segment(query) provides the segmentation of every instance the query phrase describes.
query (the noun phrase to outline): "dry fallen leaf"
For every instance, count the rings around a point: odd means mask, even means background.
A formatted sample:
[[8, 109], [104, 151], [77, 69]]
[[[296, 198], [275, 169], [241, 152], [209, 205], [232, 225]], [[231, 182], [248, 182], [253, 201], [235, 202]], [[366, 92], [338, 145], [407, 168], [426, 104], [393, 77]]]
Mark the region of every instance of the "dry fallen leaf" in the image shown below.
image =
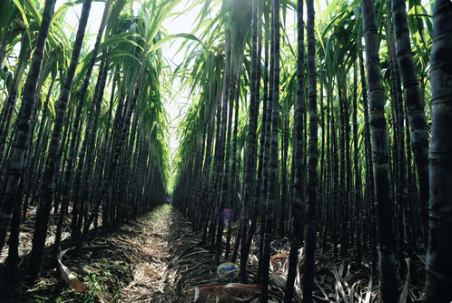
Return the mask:
[[196, 303], [199, 299], [200, 292], [198, 286], [197, 288], [196, 286], [195, 291], [194, 303]]
[[66, 282], [70, 287], [80, 292], [84, 292], [87, 290], [87, 286], [82, 282], [80, 282], [77, 278], [61, 261], [61, 260], [65, 253], [74, 248], [68, 248], [60, 253], [58, 256], [58, 262], [61, 275], [61, 276]]

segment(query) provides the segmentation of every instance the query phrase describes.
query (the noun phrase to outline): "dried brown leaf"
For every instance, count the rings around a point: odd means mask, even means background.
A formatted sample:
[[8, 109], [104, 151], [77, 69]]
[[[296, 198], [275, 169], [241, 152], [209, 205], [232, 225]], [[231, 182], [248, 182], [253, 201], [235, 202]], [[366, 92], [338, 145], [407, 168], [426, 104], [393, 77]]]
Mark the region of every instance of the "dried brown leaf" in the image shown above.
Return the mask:
[[80, 282], [77, 278], [61, 261], [62, 258], [66, 252], [74, 248], [74, 247], [65, 250], [61, 252], [58, 256], [58, 262], [61, 275], [61, 276], [66, 282], [70, 287], [80, 292], [84, 292], [87, 290], [87, 286], [82, 282]]

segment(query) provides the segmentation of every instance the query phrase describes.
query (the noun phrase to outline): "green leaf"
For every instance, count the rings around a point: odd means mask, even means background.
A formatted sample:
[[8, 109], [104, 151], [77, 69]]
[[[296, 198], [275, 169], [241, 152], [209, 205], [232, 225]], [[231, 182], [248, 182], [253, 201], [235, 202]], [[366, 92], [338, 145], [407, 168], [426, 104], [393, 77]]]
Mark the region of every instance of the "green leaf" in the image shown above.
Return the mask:
[[20, 0], [13, 0], [20, 12], [22, 16], [23, 22], [25, 24], [26, 30], [28, 36], [29, 46], [31, 50], [32, 46], [31, 44], [32, 38], [30, 30], [28, 21], [24, 8], [19, 1]]
[[207, 49], [206, 48], [205, 44], [194, 35], [193, 34], [183, 33], [179, 33], [181, 34], [177, 34], [169, 35], [160, 40], [151, 47], [148, 51], [148, 53], [155, 51], [157, 49], [163, 44], [171, 40], [178, 38], [184, 38], [188, 40], [191, 40], [199, 42], [203, 47], [203, 48]]

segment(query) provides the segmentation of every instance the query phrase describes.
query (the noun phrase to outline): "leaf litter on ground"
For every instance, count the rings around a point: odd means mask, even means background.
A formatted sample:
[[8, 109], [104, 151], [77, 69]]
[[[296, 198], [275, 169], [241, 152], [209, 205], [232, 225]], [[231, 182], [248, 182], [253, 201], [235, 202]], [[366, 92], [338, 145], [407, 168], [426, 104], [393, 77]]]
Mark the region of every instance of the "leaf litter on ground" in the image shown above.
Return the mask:
[[[199, 234], [192, 232], [191, 224], [185, 221], [179, 212], [167, 204], [135, 221], [130, 221], [117, 230], [106, 235], [91, 237], [77, 258], [67, 249], [61, 253], [59, 261], [63, 278], [54, 270], [44, 270], [42, 275], [35, 285], [21, 284], [0, 294], [0, 302], [84, 302], [173, 302], [177, 303], [200, 302], [258, 302], [262, 286], [255, 284], [258, 264], [258, 236], [253, 239], [247, 266], [248, 284], [241, 284], [236, 276], [226, 278], [217, 275], [218, 264], [214, 253], [209, 252], [210, 245], [200, 245]], [[325, 251], [319, 248], [316, 252], [314, 302], [379, 302], [378, 277], [371, 275], [369, 266], [356, 266], [351, 255], [347, 258], [335, 257], [331, 249]], [[271, 244], [271, 253], [269, 281], [269, 302], [283, 302], [288, 268], [288, 259], [290, 244], [287, 239], [275, 238]], [[422, 302], [422, 284], [412, 285], [409, 280], [400, 282], [401, 302]], [[302, 302], [303, 263], [304, 251], [300, 248], [298, 258], [298, 272], [295, 283], [294, 302]], [[31, 245], [31, 236], [24, 233], [21, 257], [26, 261]], [[237, 234], [237, 227], [234, 227], [230, 246], [233, 247]], [[26, 274], [26, 262], [22, 262], [20, 270]], [[223, 237], [223, 252], [226, 248], [226, 238]], [[363, 260], [370, 260], [370, 256], [364, 255]], [[3, 285], [5, 281], [0, 281], [0, 288], [5, 289]], [[220, 258], [221, 263], [229, 261]], [[51, 242], [47, 248], [50, 252]], [[237, 259], [240, 260], [240, 251]]]

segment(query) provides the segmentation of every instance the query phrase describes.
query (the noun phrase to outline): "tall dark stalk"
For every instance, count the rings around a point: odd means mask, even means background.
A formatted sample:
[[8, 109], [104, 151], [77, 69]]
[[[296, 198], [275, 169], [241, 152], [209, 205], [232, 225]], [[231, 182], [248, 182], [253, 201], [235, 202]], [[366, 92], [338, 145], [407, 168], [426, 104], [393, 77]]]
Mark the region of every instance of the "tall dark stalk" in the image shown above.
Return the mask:
[[[244, 192], [242, 204], [242, 230], [246, 233], [248, 225], [246, 221], [248, 220], [248, 216], [254, 193], [256, 158], [255, 160], [256, 132], [257, 126], [255, 122], [255, 118], [258, 108], [258, 101], [259, 93], [257, 89], [258, 73], [257, 74], [258, 66], [258, 28], [257, 23], [258, 17], [258, 4], [257, 0], [252, 0], [252, 44], [251, 61], [252, 65], [251, 84], [251, 98], [249, 107], [248, 128], [245, 169], [244, 172]], [[246, 236], [242, 235], [242, 242], [240, 274], [240, 279], [242, 283], [247, 283], [246, 270], [246, 265], [248, 258], [248, 253], [247, 240]], [[252, 237], [251, 233], [248, 237]]]
[[[270, 9], [267, 9], [264, 15], [266, 23], [270, 25], [270, 31], [267, 24], [265, 32], [270, 32], [270, 38], [265, 40], [270, 40], [269, 54], [270, 62], [269, 70], [264, 72], [268, 75], [268, 86], [266, 114], [266, 121], [262, 123], [265, 128], [264, 154], [263, 161], [263, 168], [261, 192], [262, 193], [261, 202], [261, 208], [260, 215], [261, 219], [260, 230], [260, 236], [261, 240], [259, 244], [259, 254], [258, 277], [257, 282], [262, 284], [263, 274], [263, 266], [264, 260], [262, 256], [264, 249], [264, 239], [267, 210], [267, 204], [269, 172], [271, 137], [271, 116], [273, 101], [273, 97], [272, 88], [274, 76], [273, 72], [275, 63], [273, 47], [274, 31], [273, 21], [271, 21], [269, 14]], [[266, 76], [264, 76], [264, 95], [265, 91]], [[271, 2], [270, 1], [266, 3], [270, 6]]]
[[424, 238], [424, 243], [427, 243], [429, 188], [428, 148], [429, 142], [429, 138], [427, 122], [424, 110], [424, 103], [421, 95], [418, 78], [413, 61], [413, 54], [411, 50], [410, 34], [407, 19], [406, 4], [406, 0], [392, 0], [394, 26], [396, 37], [396, 46], [397, 58], [403, 82], [406, 112], [411, 131], [411, 140], [416, 166], [419, 185], [419, 198], [421, 214], [421, 219]]
[[[263, 207], [266, 195], [266, 191], [265, 191], [268, 172], [268, 148], [269, 144], [267, 140], [269, 128], [269, 116], [270, 112], [269, 91], [268, 84], [269, 86], [269, 39], [269, 17], [268, 10], [265, 8], [264, 13], [265, 26], [264, 24], [264, 52], [263, 85], [263, 103], [260, 139], [260, 148], [259, 169], [261, 169], [259, 183], [256, 187], [255, 199], [259, 199], [255, 202], [255, 206], [259, 206], [255, 214], [256, 218], [255, 220], [257, 225], [257, 219], [260, 214], [263, 219], [264, 215], [264, 207]], [[262, 269], [262, 259], [260, 255], [263, 250], [263, 241], [261, 240], [259, 244], [258, 252], [259, 256], [258, 267], [258, 272], [256, 282], [260, 284]], [[260, 228], [259, 232], [260, 238], [263, 239], [264, 227], [264, 220], [261, 220]], [[259, 177], [259, 171], [258, 173], [258, 179]]]
[[392, 203], [390, 195], [389, 170], [389, 160], [388, 137], [384, 106], [385, 102], [382, 87], [379, 55], [378, 30], [376, 23], [376, 18], [374, 4], [372, 0], [362, 0], [363, 26], [363, 32], [365, 40], [365, 46], [367, 62], [367, 71], [370, 117], [373, 162], [375, 181], [375, 192], [378, 223], [379, 259], [380, 267], [380, 277], [381, 285], [380, 290], [382, 298], [384, 302], [397, 302], [398, 296], [394, 250], [394, 239], [392, 221]]
[[262, 260], [262, 278], [261, 283], [262, 287], [260, 301], [263, 303], [268, 301], [269, 268], [270, 258], [270, 243], [272, 239], [274, 223], [273, 209], [276, 198], [277, 191], [278, 171], [278, 157], [279, 153], [278, 149], [279, 117], [279, 98], [280, 76], [280, 20], [279, 16], [280, 12], [280, 0], [273, 0], [272, 13], [272, 18], [273, 34], [271, 38], [272, 51], [271, 52], [274, 62], [272, 71], [273, 77], [271, 93], [272, 97], [271, 127], [270, 150], [268, 181], [268, 189], [266, 202], [266, 210], [265, 225], [265, 231], [263, 239], [264, 243], [263, 252], [261, 256]]
[[452, 141], [450, 137], [450, 131], [452, 127], [452, 61], [450, 55], [452, 51], [452, 3], [448, 0], [436, 0], [433, 18], [434, 23], [433, 42], [430, 75], [432, 91], [432, 104], [433, 108], [432, 117], [432, 136], [429, 154], [430, 186], [429, 221], [429, 241], [426, 264], [427, 276], [427, 303], [452, 302], [452, 260], [450, 256], [452, 249], [452, 226], [451, 222], [452, 214]]
[[306, 243], [305, 266], [303, 280], [303, 296], [304, 302], [312, 303], [312, 296], [314, 281], [314, 255], [316, 244], [316, 230], [317, 218], [316, 209], [318, 189], [318, 160], [319, 156], [318, 147], [318, 124], [319, 120], [317, 110], [317, 77], [314, 26], [314, 17], [315, 13], [313, 0], [308, 0], [307, 3], [307, 41], [308, 39], [307, 60], [309, 85], [308, 90], [309, 112], [310, 125], [309, 128], [309, 160], [307, 168], [308, 172], [308, 198], [306, 206]]
[[77, 66], [84, 38], [86, 28], [91, 6], [91, 0], [85, 0], [83, 6], [76, 37], [73, 48], [71, 60], [62, 91], [61, 91], [56, 110], [56, 116], [49, 149], [45, 173], [44, 189], [44, 193], [38, 207], [37, 212], [30, 265], [31, 279], [35, 280], [39, 273], [41, 266], [47, 232], [47, 227], [49, 219], [52, 201], [55, 189], [55, 175], [58, 151], [60, 143], [60, 138], [66, 113], [69, 96], [72, 86], [74, 76]]
[[4, 193], [3, 207], [0, 213], [0, 252], [4, 245], [7, 232], [11, 220], [13, 208], [18, 206], [13, 206], [16, 199], [16, 195], [22, 176], [22, 172], [25, 166], [24, 157], [28, 144], [31, 139], [32, 123], [32, 118], [35, 105], [38, 79], [41, 69], [41, 65], [44, 55], [44, 47], [46, 42], [49, 29], [54, 10], [55, 0], [46, 0], [44, 6], [42, 20], [37, 39], [36, 47], [33, 53], [32, 60], [24, 89], [22, 105], [19, 114], [17, 131], [14, 135], [14, 143], [11, 156], [11, 162], [6, 189]]
[[285, 296], [284, 301], [287, 303], [292, 302], [294, 285], [295, 279], [297, 274], [298, 254], [298, 250], [302, 240], [302, 236], [301, 232], [302, 228], [301, 214], [302, 202], [302, 182], [303, 159], [302, 132], [304, 120], [304, 63], [304, 37], [303, 14], [303, 0], [298, 0], [297, 7], [297, 92], [295, 101], [294, 122], [294, 145], [293, 150], [294, 174], [293, 178], [294, 182], [293, 191], [293, 196], [291, 205], [290, 234], [291, 244], [289, 258], [289, 270], [287, 279]]
[[10, 129], [10, 125], [12, 118], [17, 99], [18, 90], [26, 64], [29, 59], [30, 50], [29, 46], [28, 35], [25, 33], [23, 33], [21, 41], [21, 49], [19, 55], [19, 61], [15, 69], [15, 71], [12, 85], [8, 93], [8, 98], [5, 103], [2, 109], [2, 115], [5, 114], [5, 118], [1, 120], [0, 135], [0, 177], [3, 173], [4, 163], [6, 157], [5, 156], [6, 140]]
[[[91, 78], [91, 76], [98, 53], [100, 45], [110, 10], [111, 1], [107, 1], [102, 18], [101, 23], [92, 52], [91, 59], [88, 65], [86, 73], [80, 91], [79, 102], [77, 103], [74, 121], [68, 154], [68, 159], [64, 175], [64, 181], [62, 193], [62, 205], [69, 205], [69, 195], [71, 179], [76, 158], [78, 143], [81, 137], [80, 132], [81, 117], [86, 95]], [[77, 202], [73, 206], [73, 212], [72, 214], [74, 226], [79, 212]], [[75, 238], [75, 228], [72, 228], [72, 234]], [[117, 107], [119, 112], [121, 108], [120, 102]]]
[[361, 220], [362, 192], [362, 188], [361, 171], [359, 162], [358, 135], [358, 125], [357, 121], [358, 107], [358, 98], [357, 94], [358, 86], [358, 74], [357, 67], [356, 62], [353, 66], [354, 85], [353, 96], [353, 139], [354, 159], [355, 189], [354, 205], [355, 209], [356, 225], [356, 241], [357, 247], [355, 257], [355, 262], [360, 267], [362, 258], [361, 239]]

